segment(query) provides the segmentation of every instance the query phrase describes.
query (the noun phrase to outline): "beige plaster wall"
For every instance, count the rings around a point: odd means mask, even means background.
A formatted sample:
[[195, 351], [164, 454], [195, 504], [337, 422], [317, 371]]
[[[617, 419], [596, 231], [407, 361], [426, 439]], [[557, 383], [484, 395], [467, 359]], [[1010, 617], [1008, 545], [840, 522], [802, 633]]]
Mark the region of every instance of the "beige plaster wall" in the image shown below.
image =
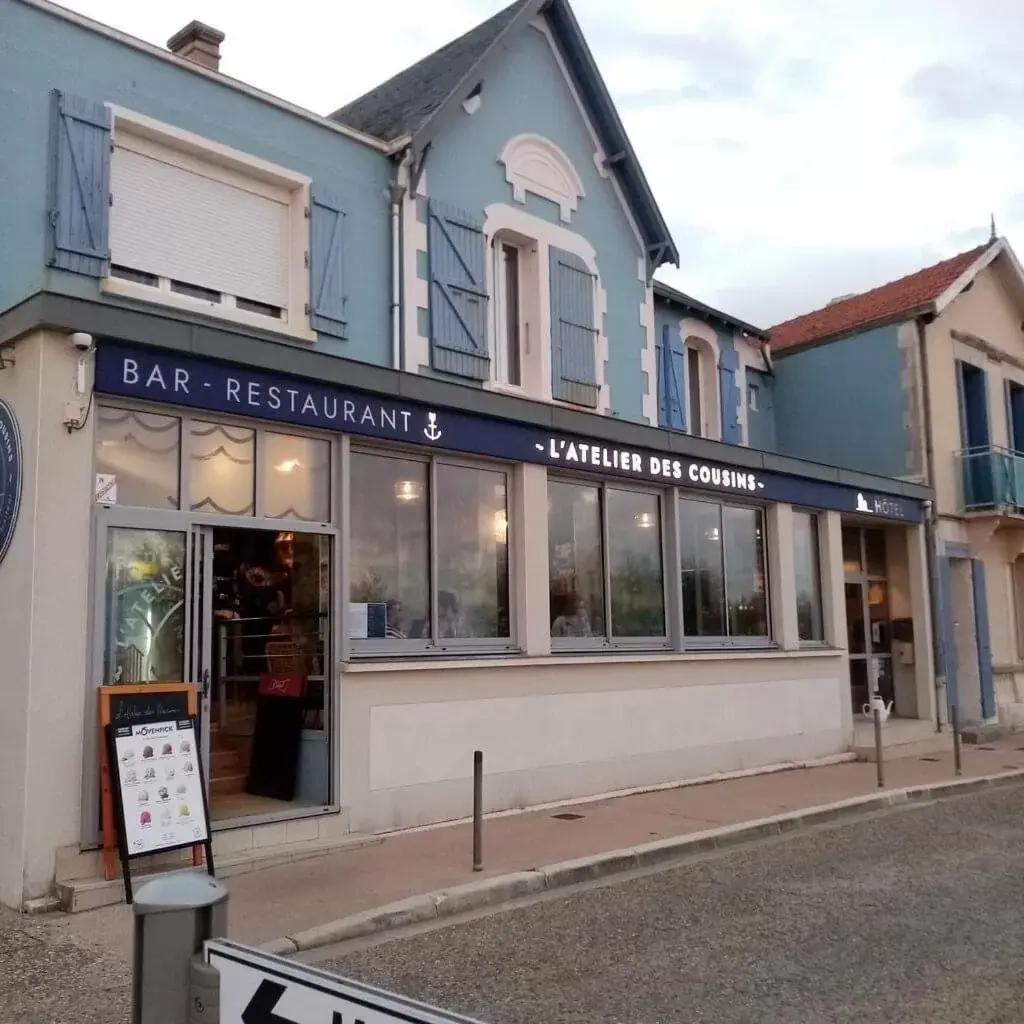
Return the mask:
[[0, 718], [0, 825], [4, 835], [0, 872], [3, 902], [16, 906], [22, 898], [46, 894], [53, 879], [56, 850], [79, 836], [91, 541], [92, 417], [83, 429], [69, 433], [63, 424], [65, 402], [73, 397], [78, 357], [64, 335], [38, 333], [17, 343], [14, 369], [0, 373], [0, 391], [17, 409], [28, 453], [28, 467], [22, 516], [11, 557], [0, 568], [0, 645], [6, 711]]
[[19, 423], [23, 446], [23, 489], [20, 515], [11, 546], [0, 568], [0, 684], [4, 711], [0, 718], [0, 904], [20, 906], [24, 862], [26, 821], [28, 813], [25, 766], [28, 754], [29, 683], [31, 668], [32, 583], [35, 557], [36, 471], [38, 445], [37, 425], [40, 399], [41, 345], [22, 343], [14, 354], [15, 365], [0, 371], [0, 395], [12, 408]]
[[471, 812], [472, 751], [484, 751], [485, 811], [495, 811], [768, 764], [823, 756], [845, 751], [849, 738], [844, 716], [848, 687], [842, 651], [561, 659], [396, 666], [350, 665], [344, 675], [343, 754], [343, 800], [355, 831], [382, 831], [466, 816]]

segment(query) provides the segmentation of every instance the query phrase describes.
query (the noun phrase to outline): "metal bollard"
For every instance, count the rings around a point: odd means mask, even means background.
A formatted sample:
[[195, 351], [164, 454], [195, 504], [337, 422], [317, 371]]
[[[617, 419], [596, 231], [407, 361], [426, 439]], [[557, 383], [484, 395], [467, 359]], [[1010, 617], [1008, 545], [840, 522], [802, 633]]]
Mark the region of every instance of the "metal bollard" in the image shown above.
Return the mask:
[[[195, 957], [200, 953], [206, 939], [227, 936], [227, 889], [208, 875], [195, 872], [181, 872], [166, 875], [147, 883], [136, 893], [134, 903], [133, 1024], [179, 1024], [196, 1018], [192, 989]], [[199, 1020], [214, 1020], [208, 1016], [198, 1016]]]
[[473, 782], [473, 871], [477, 872], [483, 870], [482, 851], [483, 759], [483, 751], [474, 751]]
[[958, 713], [958, 707], [954, 705], [950, 707], [950, 717], [953, 735], [954, 762], [955, 770], [955, 776], [960, 777], [962, 774], [962, 742], [959, 728]]
[[879, 788], [884, 788], [884, 778], [883, 749], [882, 735], [881, 714], [879, 707], [874, 707], [873, 712], [874, 731], [877, 773], [877, 783]]

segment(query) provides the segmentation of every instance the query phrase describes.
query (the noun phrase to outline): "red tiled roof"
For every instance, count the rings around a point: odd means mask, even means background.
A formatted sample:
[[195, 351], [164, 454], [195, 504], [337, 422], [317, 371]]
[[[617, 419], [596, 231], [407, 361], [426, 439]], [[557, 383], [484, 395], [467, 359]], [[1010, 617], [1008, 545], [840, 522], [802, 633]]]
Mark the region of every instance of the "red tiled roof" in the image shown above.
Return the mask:
[[874, 289], [834, 302], [823, 308], [786, 321], [769, 329], [771, 347], [775, 351], [844, 333], [876, 323], [886, 321], [924, 306], [936, 299], [954, 282], [994, 243], [989, 242]]

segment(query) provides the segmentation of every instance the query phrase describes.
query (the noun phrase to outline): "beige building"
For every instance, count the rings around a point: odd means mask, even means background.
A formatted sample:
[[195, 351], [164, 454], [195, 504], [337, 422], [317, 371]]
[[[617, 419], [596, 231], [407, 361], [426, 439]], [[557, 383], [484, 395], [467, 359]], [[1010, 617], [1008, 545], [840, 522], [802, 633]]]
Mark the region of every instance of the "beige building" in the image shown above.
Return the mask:
[[[934, 484], [935, 503], [931, 526], [933, 597], [939, 623], [937, 653], [947, 693], [940, 706], [956, 706], [965, 725], [1016, 725], [1024, 719], [1024, 588], [1024, 275], [1009, 242], [994, 237], [987, 243], [870, 292], [838, 299], [825, 308], [780, 325], [770, 332], [779, 374], [778, 413], [780, 444], [807, 458], [830, 456], [836, 463]], [[797, 390], [816, 395], [818, 402], [786, 402]]]

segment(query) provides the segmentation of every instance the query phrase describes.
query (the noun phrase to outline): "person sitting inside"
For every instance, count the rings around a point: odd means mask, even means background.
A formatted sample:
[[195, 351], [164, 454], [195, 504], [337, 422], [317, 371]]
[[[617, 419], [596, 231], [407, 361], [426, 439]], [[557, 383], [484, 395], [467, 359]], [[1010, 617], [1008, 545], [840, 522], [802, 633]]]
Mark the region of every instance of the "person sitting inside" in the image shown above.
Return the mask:
[[[442, 590], [438, 593], [438, 639], [445, 639], [461, 637], [465, 635], [462, 622], [458, 598], [452, 591]], [[430, 624], [429, 620], [423, 624], [421, 636], [430, 637]]]
[[583, 597], [578, 595], [574, 598], [573, 611], [569, 614], [559, 615], [551, 625], [551, 637], [590, 637], [592, 633], [587, 606]]

